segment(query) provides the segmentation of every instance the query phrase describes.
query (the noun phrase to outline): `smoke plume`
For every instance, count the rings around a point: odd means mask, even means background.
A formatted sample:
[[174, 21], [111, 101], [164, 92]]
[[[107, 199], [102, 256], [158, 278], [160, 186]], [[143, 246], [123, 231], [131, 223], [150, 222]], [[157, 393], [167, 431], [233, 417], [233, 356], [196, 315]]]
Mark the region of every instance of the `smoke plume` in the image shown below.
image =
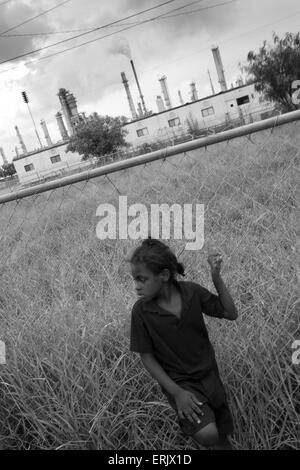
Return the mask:
[[108, 50], [113, 54], [119, 54], [124, 55], [130, 59], [131, 61], [132, 56], [130, 46], [126, 38], [124, 37], [118, 37], [113, 43], [110, 49]]

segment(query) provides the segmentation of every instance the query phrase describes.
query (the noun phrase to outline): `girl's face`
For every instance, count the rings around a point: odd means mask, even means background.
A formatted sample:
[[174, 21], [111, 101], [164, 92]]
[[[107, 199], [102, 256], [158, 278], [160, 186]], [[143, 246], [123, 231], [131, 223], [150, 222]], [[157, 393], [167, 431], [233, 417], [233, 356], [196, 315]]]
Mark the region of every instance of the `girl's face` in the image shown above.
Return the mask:
[[136, 292], [139, 297], [149, 300], [157, 296], [160, 292], [162, 288], [164, 281], [165, 274], [161, 273], [156, 275], [149, 270], [144, 263], [139, 263], [135, 264], [131, 263], [131, 273], [134, 279]]

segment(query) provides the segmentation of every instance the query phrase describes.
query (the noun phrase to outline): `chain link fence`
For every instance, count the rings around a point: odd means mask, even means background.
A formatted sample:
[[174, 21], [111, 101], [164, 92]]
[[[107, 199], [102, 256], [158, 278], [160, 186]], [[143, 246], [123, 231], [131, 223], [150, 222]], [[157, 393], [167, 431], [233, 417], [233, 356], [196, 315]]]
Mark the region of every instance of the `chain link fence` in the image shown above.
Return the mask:
[[240, 137], [94, 178], [88, 179], [42, 193], [0, 204], [0, 338], [6, 345], [6, 364], [0, 365], [0, 447], [8, 449], [191, 449], [195, 444], [181, 436], [174, 414], [154, 381], [143, 368], [138, 356], [129, 352], [130, 312], [135, 299], [132, 279], [124, 257], [138, 241], [113, 239], [99, 240], [96, 235], [98, 205], [110, 203], [118, 210], [120, 196], [127, 196], [128, 205], [139, 203], [150, 209], [150, 204], [204, 204], [204, 247], [197, 251], [185, 251], [185, 241], [172, 239], [168, 242], [186, 268], [186, 279], [198, 282], [213, 291], [207, 261], [208, 250], [213, 246], [223, 254], [222, 275], [235, 301], [239, 314], [237, 322], [206, 318], [235, 423], [234, 444], [237, 449], [299, 449], [300, 365], [292, 361], [294, 341], [300, 340], [298, 287], [299, 279], [299, 213], [299, 180], [300, 122], [296, 121]]

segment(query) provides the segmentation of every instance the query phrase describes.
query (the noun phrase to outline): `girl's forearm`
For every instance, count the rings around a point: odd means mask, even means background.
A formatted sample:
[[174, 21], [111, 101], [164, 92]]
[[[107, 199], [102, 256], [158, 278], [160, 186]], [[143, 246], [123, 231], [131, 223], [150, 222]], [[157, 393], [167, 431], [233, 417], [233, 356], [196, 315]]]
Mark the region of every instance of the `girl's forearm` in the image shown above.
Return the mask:
[[220, 274], [212, 275], [212, 279], [219, 296], [221, 303], [228, 315], [225, 317], [232, 319], [236, 319], [238, 314], [237, 315], [237, 310], [234, 304], [234, 302], [227, 288], [222, 279]]

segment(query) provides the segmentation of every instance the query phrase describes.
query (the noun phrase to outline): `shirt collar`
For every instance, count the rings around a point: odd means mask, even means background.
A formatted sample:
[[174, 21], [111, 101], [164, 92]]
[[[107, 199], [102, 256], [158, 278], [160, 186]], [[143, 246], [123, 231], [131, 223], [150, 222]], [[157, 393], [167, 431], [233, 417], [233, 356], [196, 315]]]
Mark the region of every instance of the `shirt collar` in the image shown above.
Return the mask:
[[[180, 291], [183, 302], [183, 304], [186, 304], [191, 298], [193, 294], [193, 290], [190, 285], [186, 282], [182, 281], [178, 281], [174, 279], [173, 281]], [[159, 312], [160, 307], [159, 307], [155, 301], [156, 300], [151, 300], [147, 301], [144, 301], [142, 307], [144, 311], [151, 312]]]

